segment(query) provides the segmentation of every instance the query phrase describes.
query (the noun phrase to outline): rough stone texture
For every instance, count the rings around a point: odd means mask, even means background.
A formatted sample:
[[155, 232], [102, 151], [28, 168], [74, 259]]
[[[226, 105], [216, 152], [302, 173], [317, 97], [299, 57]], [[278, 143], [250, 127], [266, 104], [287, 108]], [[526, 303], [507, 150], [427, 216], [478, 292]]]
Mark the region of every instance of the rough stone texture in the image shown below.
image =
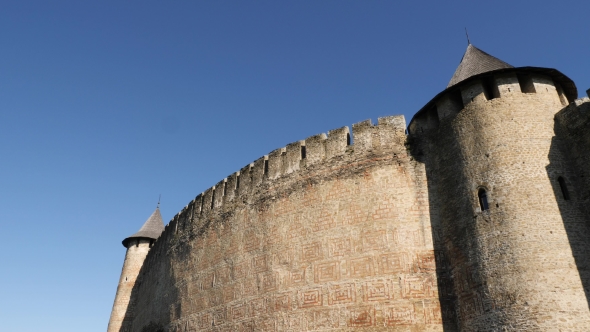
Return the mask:
[[[579, 188], [574, 189], [575, 173], [584, 165], [587, 173], [589, 168], [586, 160], [572, 166], [562, 135], [554, 136], [554, 114], [564, 106], [550, 78], [532, 76], [536, 93], [521, 93], [505, 76], [499, 80], [501, 97], [488, 100], [479, 80], [460, 86], [465, 106], [455, 117], [443, 117], [434, 129], [426, 118], [416, 119], [411, 132], [413, 154], [426, 165], [432, 222], [442, 224], [442, 233], [434, 236], [444, 244], [445, 253], [449, 258], [454, 292], [457, 297], [456, 306], [458, 328], [465, 331], [534, 330], [588, 331], [590, 326], [586, 288], [590, 280], [587, 273], [589, 240], [587, 200], [579, 201]], [[564, 177], [570, 187], [571, 200], [564, 200], [558, 182], [558, 176]], [[490, 209], [482, 212], [478, 198], [479, 188], [486, 189]], [[580, 138], [585, 150], [580, 155], [588, 156], [588, 140]], [[586, 136], [588, 126], [583, 126]]]
[[150, 239], [144, 238], [133, 238], [127, 241], [128, 246], [116, 294], [107, 330], [109, 332], [128, 332], [133, 318], [134, 304], [131, 300], [132, 290], [136, 283], [136, 280], [150, 248]]
[[[353, 125], [354, 145], [347, 146], [347, 129], [332, 131], [329, 136], [318, 135], [271, 152], [267, 166], [258, 161], [240, 172], [238, 188], [234, 185], [219, 192], [220, 184], [198, 197], [173, 219], [149, 254], [134, 292], [137, 296], [132, 331], [140, 331], [147, 326], [163, 326], [169, 331], [219, 330], [223, 331], [264, 330], [351, 330], [359, 328], [372, 330], [412, 326], [422, 331], [442, 331], [443, 327], [424, 167], [407, 155], [404, 117], [381, 118], [376, 126], [367, 121]], [[305, 158], [301, 158], [301, 146], [306, 146]]]
[[[199, 195], [172, 219], [145, 259], [133, 288], [117, 292], [112, 321], [124, 323], [118, 331], [152, 332], [239, 331], [590, 331], [590, 142], [590, 98], [566, 104], [576, 90], [572, 82], [556, 70], [523, 67], [475, 75], [440, 93], [413, 118], [406, 137], [403, 116], [380, 118], [376, 126], [369, 120], [305, 139], [268, 153]], [[485, 190], [490, 208], [482, 211], [478, 191]], [[137, 270], [138, 262], [126, 262], [123, 269]], [[130, 305], [122, 315], [118, 303]]]

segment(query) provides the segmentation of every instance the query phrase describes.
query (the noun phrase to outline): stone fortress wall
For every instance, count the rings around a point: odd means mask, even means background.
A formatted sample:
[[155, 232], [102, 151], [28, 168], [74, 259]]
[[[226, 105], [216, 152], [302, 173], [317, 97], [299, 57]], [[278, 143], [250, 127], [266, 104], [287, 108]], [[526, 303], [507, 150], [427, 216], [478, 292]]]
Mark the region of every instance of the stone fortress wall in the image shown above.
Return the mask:
[[[563, 91], [548, 75], [512, 70], [477, 77], [442, 95], [433, 106], [415, 117], [409, 128], [413, 152], [426, 168], [429, 190], [432, 222], [441, 224], [444, 252], [449, 258], [451, 275], [457, 299], [457, 321], [462, 330], [475, 331], [500, 330], [507, 327], [514, 330], [547, 330], [556, 329], [576, 331], [590, 330], [586, 289], [590, 280], [587, 272], [589, 240], [587, 198], [585, 204], [577, 198], [579, 191], [574, 186], [578, 167], [573, 166], [566, 148], [570, 144], [563, 135], [555, 135], [555, 114], [568, 103]], [[490, 209], [483, 211], [477, 195], [484, 189]], [[559, 178], [565, 179], [570, 197], [566, 200], [561, 191]], [[587, 139], [582, 145], [588, 148]], [[573, 102], [571, 108], [579, 109]]]
[[163, 326], [173, 332], [205, 330], [234, 331], [316, 330], [414, 326], [422, 331], [439, 331], [443, 330], [424, 167], [407, 154], [404, 116], [381, 118], [375, 127], [368, 120], [352, 126], [354, 144], [350, 144], [349, 131], [346, 127], [291, 144], [257, 160], [198, 196], [171, 221], [148, 255], [133, 294], [136, 298], [131, 331], [140, 331], [151, 323]]
[[587, 331], [590, 327], [590, 99], [574, 100], [578, 92], [570, 79], [553, 69], [527, 67], [515, 68], [470, 45], [450, 85], [415, 115], [406, 132], [404, 116], [379, 118], [377, 126], [367, 121], [315, 136], [274, 151], [238, 171], [192, 200], [168, 225], [148, 253], [132, 291], [120, 332], [264, 331], [521, 331], [538, 330]]

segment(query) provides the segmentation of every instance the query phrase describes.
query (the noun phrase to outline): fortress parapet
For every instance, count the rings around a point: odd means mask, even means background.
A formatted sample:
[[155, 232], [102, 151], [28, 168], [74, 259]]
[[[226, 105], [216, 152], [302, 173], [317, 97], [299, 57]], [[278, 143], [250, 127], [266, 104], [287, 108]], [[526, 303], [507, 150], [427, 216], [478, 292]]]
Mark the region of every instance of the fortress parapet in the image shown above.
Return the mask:
[[531, 67], [522, 67], [520, 68], [505, 68], [483, 73], [470, 77], [459, 84], [449, 87], [437, 95], [418, 112], [411, 121], [408, 129], [411, 134], [418, 134], [429, 131], [438, 127], [440, 121], [447, 121], [452, 119], [463, 109], [473, 103], [484, 103], [500, 98], [509, 98], [517, 94], [534, 94], [536, 98], [558, 99], [561, 105], [565, 106], [577, 97], [577, 89], [567, 77], [554, 69]]
[[[588, 240], [569, 241], [573, 233], [577, 240], [589, 236], [586, 218], [578, 205], [562, 203], [576, 194], [571, 186], [568, 192], [558, 189], [572, 182], [572, 171], [567, 153], [555, 143], [555, 114], [577, 98], [577, 89], [571, 80], [557, 70], [533, 67], [515, 68], [470, 45], [454, 77], [462, 76], [424, 106], [410, 122], [409, 129], [413, 155], [426, 165], [431, 203], [431, 222], [440, 224], [453, 282], [459, 329], [472, 331], [573, 329], [586, 330], [590, 325], [584, 287], [588, 282], [587, 277], [579, 272], [587, 269], [581, 248], [589, 245]], [[576, 102], [567, 107], [578, 109], [580, 103]], [[578, 265], [579, 270], [567, 268]]]
[[382, 117], [374, 124], [368, 120], [296, 141], [260, 157], [196, 196], [157, 234], [136, 233], [122, 242], [128, 249], [108, 331], [352, 331], [356, 330], [469, 331], [590, 331], [590, 129], [590, 98], [577, 99], [576, 85], [556, 69], [512, 66], [470, 45], [447, 87], [417, 112], [406, 131], [404, 116]]
[[[337, 158], [346, 154], [365, 154], [384, 149], [395, 149], [399, 151], [405, 150], [405, 120], [403, 115], [378, 118], [378, 125], [373, 125], [370, 119], [352, 125], [352, 137], [348, 127], [331, 130], [326, 134], [315, 135], [303, 140], [289, 144], [285, 147], [277, 149], [258, 159], [222, 180], [196, 197], [176, 216], [170, 221], [170, 227], [177, 229], [177, 223], [195, 222], [197, 220], [207, 220], [206, 216], [213, 211], [221, 209], [226, 205], [238, 200], [248, 201], [260, 185], [265, 184], [272, 185], [272, 181], [299, 171], [310, 168], [331, 158]], [[180, 225], [181, 230], [186, 225]]]

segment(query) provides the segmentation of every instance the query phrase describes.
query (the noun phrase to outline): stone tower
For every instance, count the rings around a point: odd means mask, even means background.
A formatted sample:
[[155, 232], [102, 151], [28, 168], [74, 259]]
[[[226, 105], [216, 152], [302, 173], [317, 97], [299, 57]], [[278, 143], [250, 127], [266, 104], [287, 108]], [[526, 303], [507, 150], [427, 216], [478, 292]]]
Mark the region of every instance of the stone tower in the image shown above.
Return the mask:
[[[516, 68], [470, 45], [447, 87], [418, 112], [410, 123], [409, 132], [413, 155], [426, 165], [432, 224], [441, 224], [440, 233], [436, 237], [444, 249], [438, 256], [437, 262], [447, 261], [455, 296], [455, 305], [459, 329], [469, 331], [524, 330], [590, 330], [590, 315], [583, 285], [587, 283], [575, 254], [580, 247], [588, 248], [590, 235], [583, 211], [574, 203], [566, 205], [570, 197], [562, 192], [568, 178], [568, 157], [563, 149], [555, 148], [554, 115], [577, 97], [576, 87], [570, 79], [555, 69], [528, 67]], [[573, 230], [582, 241], [575, 243], [569, 240]]]
[[127, 332], [129, 323], [134, 319], [132, 314], [134, 302], [131, 298], [131, 294], [136, 282], [137, 278], [146, 256], [151, 247], [154, 242], [160, 235], [165, 228], [162, 219], [158, 206], [156, 209], [143, 225], [138, 232], [124, 239], [122, 243], [127, 249], [125, 258], [108, 326], [108, 332]]

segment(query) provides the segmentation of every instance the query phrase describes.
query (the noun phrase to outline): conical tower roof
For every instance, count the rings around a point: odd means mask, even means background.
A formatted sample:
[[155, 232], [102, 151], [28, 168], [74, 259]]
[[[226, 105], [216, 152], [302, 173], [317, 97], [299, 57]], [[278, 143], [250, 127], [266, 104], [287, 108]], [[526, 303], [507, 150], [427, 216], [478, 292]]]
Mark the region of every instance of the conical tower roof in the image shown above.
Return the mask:
[[461, 61], [449, 83], [447, 88], [452, 86], [470, 77], [483, 73], [500, 69], [509, 68], [514, 68], [513, 66], [497, 58], [492, 56], [470, 44], [469, 44], [465, 53]]
[[138, 232], [130, 236], [123, 240], [123, 245], [127, 248], [127, 243], [130, 239], [135, 238], [142, 238], [157, 239], [160, 235], [164, 229], [164, 224], [160, 213], [159, 206], [156, 209], [143, 225]]

